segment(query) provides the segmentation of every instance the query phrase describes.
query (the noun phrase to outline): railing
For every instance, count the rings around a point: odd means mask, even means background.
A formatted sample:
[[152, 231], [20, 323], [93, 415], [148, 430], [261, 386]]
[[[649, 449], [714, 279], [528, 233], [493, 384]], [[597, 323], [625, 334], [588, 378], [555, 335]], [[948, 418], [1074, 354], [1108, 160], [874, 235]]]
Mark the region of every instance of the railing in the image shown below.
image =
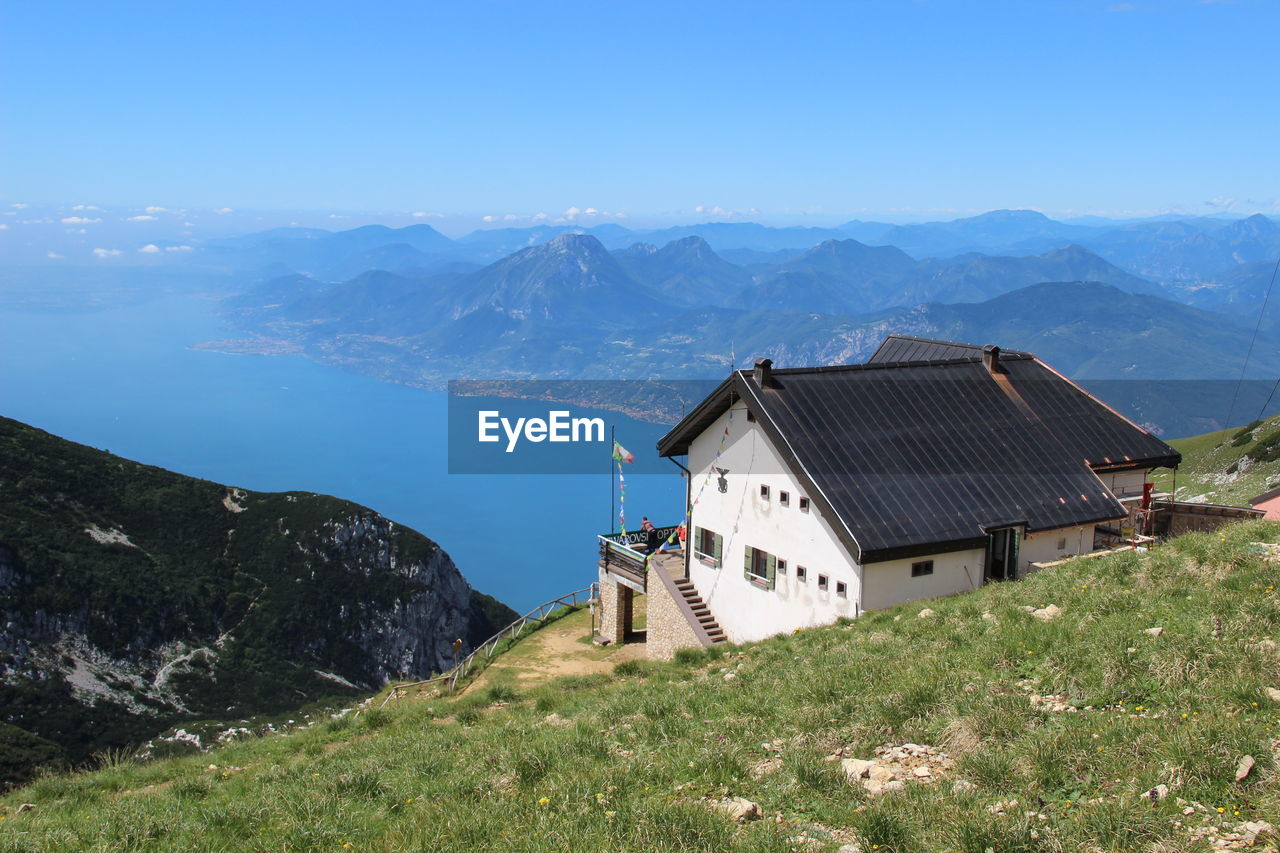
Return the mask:
[[519, 637], [526, 626], [536, 623], [538, 628], [544, 624], [547, 616], [560, 608], [578, 606], [580, 596], [589, 602], [597, 598], [597, 584], [593, 583], [589, 587], [569, 593], [542, 604], [525, 614], [479, 645], [461, 661], [440, 674], [421, 681], [390, 685], [390, 691], [380, 707], [384, 706], [393, 698], [398, 698], [402, 691], [435, 683], [448, 682], [450, 692], [456, 690], [458, 681], [470, 671], [472, 663], [483, 651], [486, 660], [492, 658], [498, 646], [504, 639], [513, 641]]
[[603, 536], [599, 536], [600, 544], [600, 567], [628, 580], [634, 584], [638, 584], [642, 592], [646, 583], [647, 563], [647, 554], [615, 542]]

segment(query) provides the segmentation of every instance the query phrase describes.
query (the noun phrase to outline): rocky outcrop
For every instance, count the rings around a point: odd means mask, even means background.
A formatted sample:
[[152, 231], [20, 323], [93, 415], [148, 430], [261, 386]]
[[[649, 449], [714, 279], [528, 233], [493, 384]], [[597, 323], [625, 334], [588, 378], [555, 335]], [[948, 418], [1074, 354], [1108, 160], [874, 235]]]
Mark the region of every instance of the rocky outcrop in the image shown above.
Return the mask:
[[64, 746], [72, 761], [107, 748], [138, 742], [182, 720], [285, 710], [320, 698], [373, 691], [390, 680], [424, 678], [453, 664], [455, 641], [462, 639], [462, 654], [516, 617], [510, 609], [472, 589], [448, 555], [435, 542], [360, 505], [308, 493], [260, 493], [226, 487], [123, 460], [0, 417], [0, 721]]

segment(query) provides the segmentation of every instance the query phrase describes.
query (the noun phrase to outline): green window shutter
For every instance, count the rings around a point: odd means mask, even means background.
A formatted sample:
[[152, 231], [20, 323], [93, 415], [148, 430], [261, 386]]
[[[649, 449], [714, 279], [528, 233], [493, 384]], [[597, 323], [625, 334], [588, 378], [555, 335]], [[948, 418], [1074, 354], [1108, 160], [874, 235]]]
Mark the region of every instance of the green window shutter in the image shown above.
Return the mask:
[[776, 582], [776, 573], [777, 559], [775, 555], [770, 554], [767, 558], [767, 585], [768, 589], [774, 589]]
[[695, 526], [693, 529], [693, 533], [692, 540], [690, 544], [691, 550], [701, 551], [703, 529]]
[[713, 534], [714, 552], [713, 556], [716, 563], [716, 568], [720, 568], [722, 564], [723, 538], [720, 534]]
[[754, 548], [747, 546], [744, 549], [744, 577], [749, 580], [753, 577], [752, 572], [752, 567], [754, 552]]

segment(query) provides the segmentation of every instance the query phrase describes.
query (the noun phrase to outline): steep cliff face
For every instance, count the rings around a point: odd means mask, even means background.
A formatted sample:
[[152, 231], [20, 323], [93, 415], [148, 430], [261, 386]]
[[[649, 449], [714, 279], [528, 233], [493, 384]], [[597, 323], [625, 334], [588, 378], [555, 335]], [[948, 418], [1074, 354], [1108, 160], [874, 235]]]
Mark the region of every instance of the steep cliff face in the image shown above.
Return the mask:
[[147, 737], [179, 720], [282, 710], [328, 696], [373, 690], [392, 679], [424, 677], [453, 663], [453, 641], [462, 638], [467, 649], [516, 616], [510, 609], [473, 590], [446, 553], [426, 537], [353, 503], [309, 493], [258, 493], [227, 487], [121, 459], [4, 418], [0, 421], [0, 721], [62, 746], [70, 760]]

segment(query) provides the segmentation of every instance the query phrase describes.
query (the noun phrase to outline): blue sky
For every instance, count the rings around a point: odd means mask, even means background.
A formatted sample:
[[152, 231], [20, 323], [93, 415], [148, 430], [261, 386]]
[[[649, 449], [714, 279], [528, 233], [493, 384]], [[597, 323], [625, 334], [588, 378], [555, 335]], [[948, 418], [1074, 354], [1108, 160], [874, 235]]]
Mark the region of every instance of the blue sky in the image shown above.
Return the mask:
[[1055, 214], [1280, 210], [1280, 110], [1275, 109], [1280, 2], [1178, 0], [1020, 0], [1008, 3], [887, 0], [839, 3], [594, 2], [338, 3], [42, 3], [5, 3], [0, 19], [0, 194], [7, 201], [441, 213], [522, 217], [574, 208], [637, 218], [744, 215], [757, 219], [955, 215], [998, 207], [1036, 207]]

